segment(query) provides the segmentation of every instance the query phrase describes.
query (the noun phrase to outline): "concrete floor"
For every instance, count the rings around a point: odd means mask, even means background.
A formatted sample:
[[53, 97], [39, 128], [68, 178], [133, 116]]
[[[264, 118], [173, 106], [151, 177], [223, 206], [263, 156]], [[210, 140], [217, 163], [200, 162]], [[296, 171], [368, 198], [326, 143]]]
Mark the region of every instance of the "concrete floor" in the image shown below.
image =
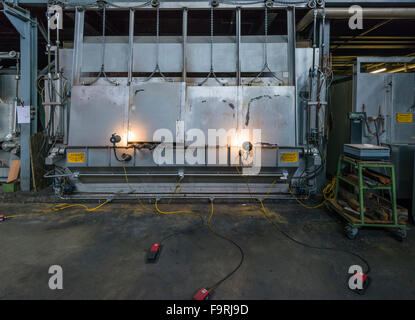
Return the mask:
[[[53, 204], [41, 203], [2, 203], [0, 214], [12, 215], [16, 214], [47, 213], [39, 216], [27, 216], [0, 222], [0, 299], [190, 299], [199, 288], [210, 286], [231, 270], [239, 261], [239, 252], [234, 246], [210, 233], [206, 227], [194, 228], [201, 222], [195, 215], [165, 215], [155, 214], [152, 205], [145, 208], [139, 205], [114, 202], [95, 212], [86, 213], [80, 208], [72, 208], [52, 214]], [[371, 265], [372, 282], [364, 297], [347, 290], [348, 269], [351, 264], [363, 264], [357, 258], [341, 252], [308, 249], [292, 242], [279, 233], [264, 217], [257, 206], [249, 204], [216, 204], [213, 225], [214, 229], [235, 240], [244, 249], [245, 259], [241, 269], [214, 291], [213, 299], [415, 299], [415, 243], [413, 230], [408, 230], [408, 239], [403, 242], [396, 241], [388, 231], [376, 229], [361, 230], [357, 240], [349, 240], [344, 236], [342, 220], [324, 209], [307, 210], [290, 201], [265, 204], [281, 227], [299, 240], [316, 246], [333, 246], [354, 251], [368, 260]], [[166, 241], [158, 263], [154, 264], [145, 264], [146, 252], [152, 244], [169, 234], [181, 230], [190, 230]], [[207, 220], [210, 210], [210, 204], [205, 200], [198, 204], [160, 204], [162, 210], [191, 209], [200, 211]], [[63, 290], [49, 290], [49, 266], [58, 264], [63, 268]]]

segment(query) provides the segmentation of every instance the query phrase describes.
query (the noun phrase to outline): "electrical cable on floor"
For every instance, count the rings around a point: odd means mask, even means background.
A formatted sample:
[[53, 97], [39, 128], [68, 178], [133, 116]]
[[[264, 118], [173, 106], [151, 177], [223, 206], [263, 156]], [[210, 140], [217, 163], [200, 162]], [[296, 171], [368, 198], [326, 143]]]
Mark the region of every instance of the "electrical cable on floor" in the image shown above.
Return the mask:
[[214, 212], [214, 208], [213, 199], [210, 199], [211, 203], [211, 212], [207, 225], [208, 229], [215, 235], [227, 241], [233, 245], [239, 250], [241, 257], [239, 262], [237, 266], [229, 273], [224, 277], [218, 281], [212, 286], [207, 290], [209, 294], [210, 293], [221, 284], [228, 279], [242, 266], [244, 259], [244, 254], [243, 250], [236, 242], [229, 238], [215, 231], [211, 226], [211, 221], [213, 217]]
[[155, 263], [157, 260], [159, 256], [161, 248], [162, 243], [168, 239], [178, 235], [186, 233], [192, 230], [194, 231], [195, 230], [201, 228], [205, 224], [202, 216], [200, 213], [189, 210], [172, 211], [168, 211], [170, 212], [160, 210], [158, 206], [158, 199], [156, 199], [155, 202], [155, 208], [158, 213], [166, 215], [175, 214], [191, 214], [196, 215], [200, 218], [201, 222], [201, 224], [196, 227], [189, 230], [188, 229], [179, 231], [169, 234], [163, 238], [158, 243], [154, 243], [148, 252], [147, 257], [147, 262], [150, 263]]
[[108, 199], [101, 204], [93, 208], [89, 208], [85, 205], [81, 204], [72, 204], [64, 203], [56, 205], [53, 207], [52, 211], [48, 212], [40, 213], [26, 214], [22, 214], [5, 216], [5, 219], [16, 218], [24, 217], [39, 216], [45, 215], [63, 210], [72, 207], [81, 207], [85, 208], [85, 211], [89, 212], [93, 212], [97, 210], [112, 200]]
[[25, 217], [38, 216], [45, 215], [53, 212], [47, 212], [45, 213], [39, 213], [27, 214], [23, 214], [13, 215], [5, 216], [5, 219], [16, 218]]
[[65, 203], [56, 205], [53, 209], [55, 212], [58, 211], [66, 209], [72, 207], [82, 207], [88, 212], [93, 212], [97, 210], [106, 204], [112, 201], [108, 199], [101, 204], [93, 208], [87, 208], [89, 207], [83, 204], [71, 204]]
[[190, 212], [182, 212], [184, 211], [178, 212], [166, 212], [158, 211], [159, 213], [166, 214], [186, 213], [194, 214], [198, 216], [201, 220], [201, 224], [196, 227], [189, 230], [184, 230], [172, 233], [168, 235], [161, 239], [158, 243], [160, 245], [168, 239], [178, 235], [184, 234], [191, 231], [194, 231], [204, 226], [205, 222], [201, 214], [200, 214], [196, 212], [188, 211]]
[[[277, 224], [271, 219], [266, 212], [267, 211], [263, 203], [263, 199], [257, 199], [256, 198], [256, 202], [260, 202], [261, 210], [265, 217], [276, 229], [278, 231], [282, 234], [287, 238], [297, 244], [311, 249], [326, 250], [336, 251], [346, 253], [353, 256], [359, 258], [366, 265], [367, 269], [364, 273], [367, 275], [371, 269], [368, 261], [358, 254], [351, 251], [332, 247], [326, 247], [312, 246], [302, 242], [294, 238], [286, 232]], [[244, 178], [245, 178], [245, 182], [248, 188], [251, 199], [255, 199], [252, 195], [248, 182], [246, 181], [246, 177], [242, 175], [237, 167], [236, 168], [238, 173]], [[334, 185], [333, 181], [325, 188], [329, 189]], [[335, 191], [331, 190], [329, 194]]]
[[158, 206], [158, 199], [156, 199], [155, 202], [155, 208], [158, 213], [167, 215], [168, 214], [180, 214], [178, 213], [185, 214], [199, 214], [195, 212], [190, 210], [186, 210], [172, 211], [168, 212], [160, 210]]
[[262, 200], [257, 200], [260, 202], [262, 211], [264, 215], [271, 224], [282, 234], [287, 238], [297, 244], [308, 248], [322, 250], [329, 250], [341, 252], [354, 256], [361, 260], [366, 265], [367, 269], [365, 273], [365, 275], [369, 273], [371, 269], [369, 264], [368, 261], [358, 254], [348, 250], [338, 248], [330, 247], [322, 247], [309, 245], [298, 240], [294, 238], [286, 232], [276, 223], [272, 220], [270, 216], [266, 213], [267, 211], [264, 205]]
[[302, 206], [307, 209], [313, 209], [318, 208], [322, 206], [328, 201], [332, 199], [334, 199], [336, 178], [334, 177], [330, 183], [323, 189], [323, 194], [324, 200], [320, 203], [316, 205], [310, 206], [305, 204], [295, 196], [295, 195], [291, 189], [289, 184], [287, 184], [288, 189], [293, 198]]

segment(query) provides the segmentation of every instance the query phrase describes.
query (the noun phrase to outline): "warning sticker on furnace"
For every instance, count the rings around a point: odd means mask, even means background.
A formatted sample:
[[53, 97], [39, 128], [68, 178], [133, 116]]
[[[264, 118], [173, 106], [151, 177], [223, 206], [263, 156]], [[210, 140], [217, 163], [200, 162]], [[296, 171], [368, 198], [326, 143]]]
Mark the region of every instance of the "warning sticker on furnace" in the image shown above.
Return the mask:
[[294, 152], [295, 153], [282, 153], [281, 156], [281, 162], [288, 162], [293, 163], [298, 162], [298, 153]]
[[67, 162], [70, 163], [84, 163], [85, 161], [85, 153], [83, 152], [79, 153], [68, 153], [67, 156]]
[[413, 121], [413, 114], [411, 113], [397, 113], [396, 116], [396, 121], [399, 123], [412, 123]]

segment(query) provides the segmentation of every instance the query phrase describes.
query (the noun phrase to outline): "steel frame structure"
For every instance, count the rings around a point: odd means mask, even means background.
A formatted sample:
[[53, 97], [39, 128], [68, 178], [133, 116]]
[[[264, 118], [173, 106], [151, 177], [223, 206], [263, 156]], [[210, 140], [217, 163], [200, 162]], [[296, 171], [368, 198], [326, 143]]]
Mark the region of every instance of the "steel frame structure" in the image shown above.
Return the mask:
[[20, 181], [22, 191], [30, 191], [31, 176], [30, 153], [30, 136], [37, 131], [38, 112], [36, 83], [37, 73], [37, 19], [30, 16], [30, 12], [14, 5], [3, 3], [3, 12], [20, 34], [20, 48], [21, 70], [21, 78], [20, 76], [21, 90], [20, 99], [26, 106], [30, 106], [32, 115], [31, 123], [25, 124], [20, 124], [21, 128], [20, 133], [20, 151], [21, 165]]

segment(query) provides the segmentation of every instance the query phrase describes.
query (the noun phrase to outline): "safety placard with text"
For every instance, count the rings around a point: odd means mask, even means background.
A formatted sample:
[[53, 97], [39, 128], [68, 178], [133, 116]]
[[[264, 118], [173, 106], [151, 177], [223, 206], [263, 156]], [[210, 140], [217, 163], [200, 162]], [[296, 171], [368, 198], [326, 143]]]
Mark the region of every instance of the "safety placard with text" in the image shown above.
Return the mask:
[[281, 154], [281, 162], [288, 162], [293, 163], [298, 162], [298, 153], [294, 152], [286, 152]]
[[396, 121], [399, 123], [412, 123], [413, 121], [413, 114], [411, 113], [397, 113], [396, 116]]
[[67, 162], [70, 163], [84, 163], [85, 161], [85, 153], [83, 152], [79, 152], [81, 153], [68, 153], [67, 156]]

